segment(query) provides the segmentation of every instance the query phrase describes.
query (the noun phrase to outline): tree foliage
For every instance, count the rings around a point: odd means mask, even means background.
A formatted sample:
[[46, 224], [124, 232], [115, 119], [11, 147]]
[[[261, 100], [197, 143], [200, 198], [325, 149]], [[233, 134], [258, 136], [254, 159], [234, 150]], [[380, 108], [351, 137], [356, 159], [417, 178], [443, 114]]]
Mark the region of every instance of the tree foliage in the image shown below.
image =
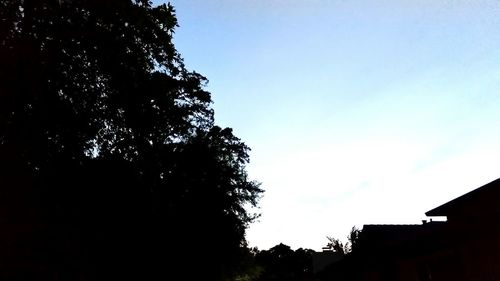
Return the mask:
[[284, 244], [279, 244], [267, 250], [265, 250], [257, 253], [255, 260], [260, 269], [259, 275], [253, 280], [264, 281], [296, 281], [311, 280], [313, 276], [312, 273], [312, 253], [315, 251], [300, 248], [294, 251], [288, 246]]
[[0, 137], [1, 225], [5, 230], [1, 255], [3, 279], [52, 279], [61, 278], [92, 280], [126, 278], [143, 280], [176, 274], [184, 275], [186, 280], [199, 274], [214, 280], [232, 275], [237, 265], [247, 225], [256, 217], [245, 209], [246, 205], [256, 205], [262, 191], [257, 183], [248, 179], [245, 169], [248, 158], [248, 147], [232, 134], [231, 129], [223, 129], [214, 124], [210, 93], [205, 90], [206, 78], [196, 72], [188, 71], [173, 44], [172, 37], [177, 23], [172, 5], [152, 6], [149, 1], [95, 0], [5, 0], [0, 2]]
[[353, 227], [350, 232], [347, 238], [347, 242], [345, 244], [340, 241], [339, 239], [332, 237], [327, 237], [328, 241], [327, 245], [323, 248], [335, 252], [343, 254], [341, 255], [346, 255], [354, 251], [358, 248], [359, 234], [360, 236], [361, 231], [355, 227]]

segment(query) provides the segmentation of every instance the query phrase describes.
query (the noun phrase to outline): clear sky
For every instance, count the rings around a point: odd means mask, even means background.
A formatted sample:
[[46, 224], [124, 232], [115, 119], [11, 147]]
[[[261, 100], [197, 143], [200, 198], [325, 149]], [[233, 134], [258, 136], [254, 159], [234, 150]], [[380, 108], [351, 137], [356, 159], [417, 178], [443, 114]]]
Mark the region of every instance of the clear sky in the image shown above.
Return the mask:
[[326, 235], [345, 239], [351, 227], [365, 224], [420, 223], [425, 212], [462, 194], [500, 177], [500, 2], [494, 0], [213, 0], [173, 0], [180, 26], [175, 33], [175, 42], [188, 67], [208, 77], [218, 125], [231, 127], [252, 149], [248, 170], [251, 177], [261, 182], [266, 192], [260, 204], [261, 218], [249, 228], [247, 236], [250, 245], [265, 249], [282, 242], [294, 248], [303, 247], [319, 250], [327, 243]]

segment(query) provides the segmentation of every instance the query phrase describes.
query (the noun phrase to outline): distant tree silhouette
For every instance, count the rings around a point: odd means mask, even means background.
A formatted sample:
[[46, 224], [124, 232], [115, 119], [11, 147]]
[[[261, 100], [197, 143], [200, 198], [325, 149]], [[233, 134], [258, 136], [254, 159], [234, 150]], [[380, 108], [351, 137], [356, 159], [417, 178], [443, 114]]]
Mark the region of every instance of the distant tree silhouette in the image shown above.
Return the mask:
[[328, 241], [327, 246], [323, 248], [331, 251], [345, 255], [348, 253], [349, 253], [349, 247], [346, 242], [345, 246], [339, 239], [331, 237], [327, 237]]
[[353, 226], [348, 236], [349, 250], [349, 252], [356, 251], [359, 247], [359, 240], [360, 238], [361, 230], [354, 226]]
[[248, 160], [248, 147], [232, 134], [231, 129], [217, 127], [214, 123], [210, 94], [203, 89], [207, 81], [202, 75], [187, 70], [172, 41], [172, 36], [177, 25], [173, 7], [169, 5], [152, 7], [150, 1], [94, 0], [5, 0], [0, 2], [0, 227], [3, 231], [0, 235], [0, 280], [109, 280], [128, 279], [145, 280], [180, 275], [185, 281], [203, 276], [205, 280], [217, 280], [235, 275], [241, 257], [246, 226], [256, 217], [243, 207], [256, 204], [262, 191], [257, 183], [248, 179], [245, 169]]
[[347, 238], [348, 241], [344, 244], [339, 239], [332, 237], [327, 237], [328, 241], [327, 245], [323, 248], [326, 249], [346, 255], [350, 253], [358, 248], [359, 234], [360, 236], [361, 231], [355, 227], [353, 227], [350, 232]]
[[294, 251], [288, 246], [282, 243], [267, 250], [256, 253], [256, 262], [260, 269], [260, 275], [254, 280], [263, 281], [303, 281], [312, 279], [312, 253], [315, 251], [300, 248]]

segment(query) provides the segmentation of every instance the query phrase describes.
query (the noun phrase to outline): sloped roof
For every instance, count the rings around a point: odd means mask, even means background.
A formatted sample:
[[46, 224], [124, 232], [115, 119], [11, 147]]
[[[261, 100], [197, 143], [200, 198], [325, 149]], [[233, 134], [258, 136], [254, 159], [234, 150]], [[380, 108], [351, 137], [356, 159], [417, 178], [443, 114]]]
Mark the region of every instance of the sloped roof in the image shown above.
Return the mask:
[[391, 240], [400, 239], [405, 236], [414, 234], [417, 231], [422, 227], [422, 225], [410, 224], [395, 224], [397, 225], [391, 224], [367, 224], [369, 225], [364, 225], [362, 231], [363, 235], [369, 236], [371, 239], [382, 240]]
[[365, 242], [361, 240], [369, 240], [371, 244], [387, 244], [387, 243], [391, 244], [398, 243], [409, 240], [414, 240], [418, 237], [427, 233], [435, 230], [443, 226], [443, 222], [428, 222], [428, 223], [416, 225], [418, 224], [403, 225], [401, 224], [393, 225], [381, 224], [375, 225], [364, 225], [364, 226], [360, 235], [360, 242]]
[[428, 216], [447, 216], [451, 213], [455, 212], [458, 210], [462, 209], [468, 205], [479, 204], [477, 203], [485, 202], [500, 201], [500, 179], [498, 179], [469, 192], [442, 205], [435, 208], [425, 213], [427, 217]]

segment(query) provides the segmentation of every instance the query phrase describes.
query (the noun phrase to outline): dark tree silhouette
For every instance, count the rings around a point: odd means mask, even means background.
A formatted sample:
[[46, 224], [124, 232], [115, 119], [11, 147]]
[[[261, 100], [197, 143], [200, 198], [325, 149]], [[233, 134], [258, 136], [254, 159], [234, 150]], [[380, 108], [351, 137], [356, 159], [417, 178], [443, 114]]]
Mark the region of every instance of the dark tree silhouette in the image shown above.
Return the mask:
[[333, 237], [329, 237], [327, 236], [328, 241], [327, 245], [322, 249], [326, 250], [330, 250], [334, 252], [341, 253], [342, 255], [346, 255], [358, 249], [359, 236], [361, 232], [361, 230], [360, 230], [354, 226], [351, 230], [347, 238], [347, 242], [345, 244], [343, 243], [338, 239]]
[[255, 279], [259, 281], [301, 281], [312, 280], [312, 253], [315, 251], [300, 248], [294, 251], [288, 246], [284, 244], [279, 244], [267, 250], [262, 251], [256, 254], [256, 262], [260, 269], [260, 275]]
[[210, 93], [204, 90], [207, 80], [198, 73], [188, 71], [171, 40], [177, 23], [173, 7], [169, 5], [152, 7], [150, 1], [96, 0], [5, 0], [0, 2], [0, 230], [0, 279], [5, 280], [108, 280], [127, 279], [146, 280], [178, 275], [187, 280], [203, 276], [204, 280], [215, 280], [232, 276], [237, 268], [246, 227], [255, 217], [244, 208], [247, 204], [255, 206], [262, 191], [257, 183], [249, 180], [244, 167], [248, 160], [248, 147], [232, 134], [232, 130], [219, 128], [214, 124]]

